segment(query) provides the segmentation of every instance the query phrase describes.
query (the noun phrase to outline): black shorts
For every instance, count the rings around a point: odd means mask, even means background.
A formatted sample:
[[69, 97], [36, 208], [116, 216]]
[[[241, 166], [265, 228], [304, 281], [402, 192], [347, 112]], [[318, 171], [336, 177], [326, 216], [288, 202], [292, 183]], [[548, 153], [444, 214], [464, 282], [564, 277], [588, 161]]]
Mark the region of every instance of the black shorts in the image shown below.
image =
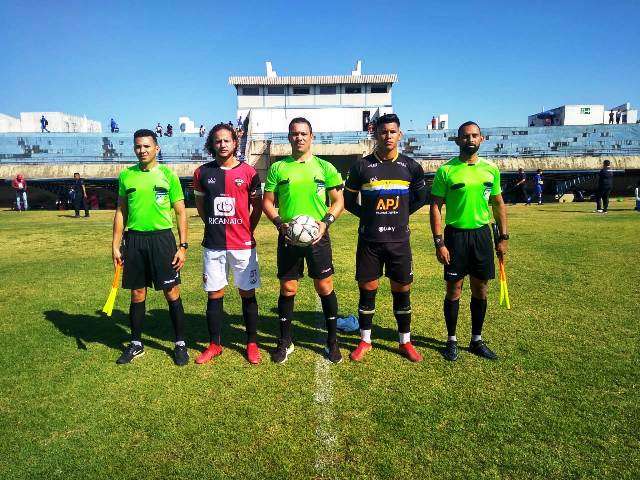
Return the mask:
[[465, 275], [470, 275], [481, 280], [487, 280], [495, 278], [494, 247], [489, 225], [474, 229], [460, 229], [450, 226], [445, 226], [444, 237], [444, 243], [450, 254], [450, 264], [444, 266], [444, 279], [449, 282], [453, 282], [463, 279]]
[[399, 283], [408, 284], [412, 283], [413, 279], [412, 262], [412, 254], [409, 240], [400, 242], [372, 242], [359, 238], [357, 247], [356, 258], [356, 280], [360, 282], [375, 280], [382, 276], [384, 266], [384, 273], [389, 279]]
[[129, 230], [125, 233], [123, 244], [123, 254], [124, 262], [122, 288], [129, 289], [138, 289], [153, 286], [157, 290], [164, 290], [172, 288], [181, 283], [179, 273], [174, 270], [171, 264], [177, 250], [174, 236], [171, 229], [156, 231], [144, 232]]
[[299, 247], [286, 243], [283, 236], [279, 234], [277, 248], [277, 264], [278, 270], [277, 275], [280, 280], [293, 280], [303, 277], [304, 267], [304, 261], [306, 260], [308, 272], [308, 276], [313, 279], [323, 279], [329, 277], [334, 273], [334, 269], [332, 261], [332, 252], [330, 239], [327, 232], [317, 244], [306, 247]]

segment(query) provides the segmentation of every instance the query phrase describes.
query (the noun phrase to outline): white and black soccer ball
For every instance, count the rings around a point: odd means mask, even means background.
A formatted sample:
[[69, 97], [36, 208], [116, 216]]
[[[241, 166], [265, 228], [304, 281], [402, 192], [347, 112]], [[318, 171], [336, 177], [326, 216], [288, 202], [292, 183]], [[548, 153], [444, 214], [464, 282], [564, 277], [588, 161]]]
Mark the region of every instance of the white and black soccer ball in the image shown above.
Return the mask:
[[298, 215], [291, 220], [288, 225], [287, 234], [293, 245], [304, 247], [311, 245], [318, 233], [319, 228], [317, 223], [314, 218], [306, 215]]

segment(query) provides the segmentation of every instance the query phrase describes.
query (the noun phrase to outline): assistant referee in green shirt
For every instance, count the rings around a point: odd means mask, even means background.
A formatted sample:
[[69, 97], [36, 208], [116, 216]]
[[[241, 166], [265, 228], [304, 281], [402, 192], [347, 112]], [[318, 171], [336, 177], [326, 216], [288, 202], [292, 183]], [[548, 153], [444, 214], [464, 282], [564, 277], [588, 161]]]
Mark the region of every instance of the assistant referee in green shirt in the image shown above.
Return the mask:
[[[131, 290], [130, 318], [131, 330], [131, 343], [117, 360], [117, 364], [126, 364], [145, 353], [141, 340], [142, 324], [144, 319], [147, 288], [153, 285], [156, 290], [162, 290], [167, 301], [176, 337], [174, 360], [177, 365], [185, 365], [189, 359], [184, 337], [184, 310], [180, 297], [180, 272], [186, 259], [187, 241], [187, 219], [183, 193], [178, 176], [166, 166], [158, 164], [157, 155], [160, 150], [155, 132], [143, 129], [134, 132], [134, 151], [138, 159], [138, 164], [123, 170], [119, 176], [118, 203], [113, 223], [112, 254], [114, 264], [123, 264], [122, 288]], [[173, 231], [172, 208], [176, 214], [180, 245], [177, 249]]]
[[[432, 202], [430, 210], [430, 220], [438, 261], [444, 265], [444, 277], [446, 284], [446, 294], [444, 302], [444, 316], [449, 337], [443, 355], [447, 360], [454, 361], [458, 358], [456, 330], [460, 298], [465, 276], [470, 276], [471, 300], [470, 304], [472, 333], [469, 350], [476, 355], [490, 359], [496, 359], [497, 355], [489, 349], [482, 339], [481, 333], [486, 314], [488, 280], [495, 278], [495, 268], [493, 256], [493, 244], [489, 225], [491, 218], [489, 200], [500, 232], [495, 253], [500, 257], [506, 255], [508, 246], [507, 219], [506, 208], [500, 190], [500, 172], [494, 164], [478, 156], [478, 151], [484, 139], [479, 126], [473, 122], [466, 122], [459, 127], [456, 142], [461, 153], [437, 169], [432, 188]], [[442, 207], [446, 204], [444, 236], [442, 228]]]

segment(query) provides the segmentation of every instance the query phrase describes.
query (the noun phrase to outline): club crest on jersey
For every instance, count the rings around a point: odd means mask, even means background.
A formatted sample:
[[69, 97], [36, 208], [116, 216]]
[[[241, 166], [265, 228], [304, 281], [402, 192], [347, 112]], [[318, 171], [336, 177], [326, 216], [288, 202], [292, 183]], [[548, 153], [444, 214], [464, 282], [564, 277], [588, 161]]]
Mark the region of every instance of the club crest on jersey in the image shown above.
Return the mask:
[[220, 196], [214, 198], [214, 216], [235, 216], [235, 198], [231, 197], [226, 197]]
[[237, 178], [233, 180], [238, 188], [239, 187], [244, 183], [244, 180], [241, 178]]
[[207, 184], [215, 184], [216, 182], [216, 178], [214, 177], [212, 177], [207, 179]]
[[397, 210], [399, 206], [399, 195], [394, 198], [380, 198], [376, 206], [376, 210], [388, 211], [389, 210]]

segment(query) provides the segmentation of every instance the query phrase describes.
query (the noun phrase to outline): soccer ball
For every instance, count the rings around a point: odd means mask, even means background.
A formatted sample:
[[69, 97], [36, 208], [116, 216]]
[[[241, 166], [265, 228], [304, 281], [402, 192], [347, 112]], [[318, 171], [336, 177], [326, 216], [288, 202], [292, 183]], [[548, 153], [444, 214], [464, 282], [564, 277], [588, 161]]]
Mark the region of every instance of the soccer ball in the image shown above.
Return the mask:
[[312, 217], [305, 215], [298, 215], [291, 220], [288, 225], [287, 234], [293, 245], [303, 247], [309, 246], [315, 239], [319, 230], [318, 225]]

